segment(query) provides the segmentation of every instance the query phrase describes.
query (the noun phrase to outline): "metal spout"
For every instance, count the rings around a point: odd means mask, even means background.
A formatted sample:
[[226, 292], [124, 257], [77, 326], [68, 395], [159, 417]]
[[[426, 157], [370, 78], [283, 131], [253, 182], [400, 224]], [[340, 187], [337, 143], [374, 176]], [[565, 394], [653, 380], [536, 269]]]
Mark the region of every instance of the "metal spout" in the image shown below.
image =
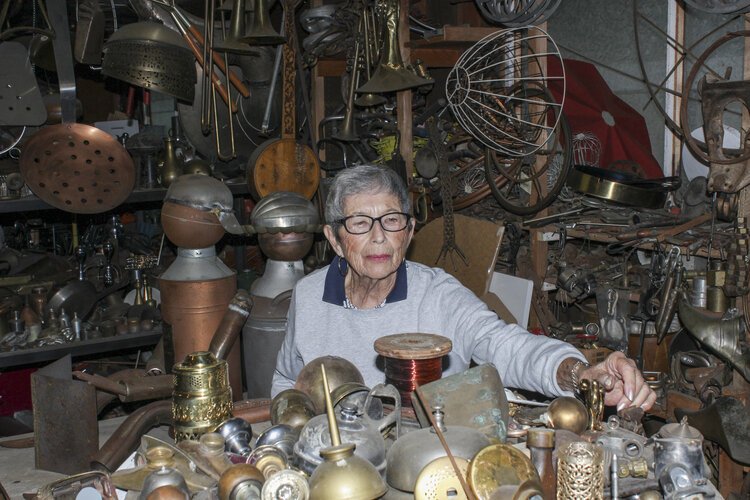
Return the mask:
[[703, 312], [690, 305], [683, 293], [679, 302], [679, 317], [689, 334], [714, 354], [740, 372], [746, 380], [750, 382], [750, 356], [743, 352], [740, 345], [740, 340], [744, 339], [745, 333], [745, 324], [741, 315], [731, 319], [727, 319], [708, 312]]

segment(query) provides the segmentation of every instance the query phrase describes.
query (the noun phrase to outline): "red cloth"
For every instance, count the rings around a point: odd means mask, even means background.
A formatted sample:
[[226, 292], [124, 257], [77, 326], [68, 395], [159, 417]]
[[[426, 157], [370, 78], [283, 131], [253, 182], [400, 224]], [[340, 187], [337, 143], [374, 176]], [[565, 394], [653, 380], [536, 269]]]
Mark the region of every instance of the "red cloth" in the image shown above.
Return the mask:
[[[664, 176], [662, 169], [653, 155], [645, 119], [627, 103], [613, 93], [595, 66], [587, 62], [569, 59], [564, 59], [566, 92], [563, 111], [570, 124], [573, 135], [585, 132], [593, 133], [599, 140], [602, 146], [599, 163], [599, 167], [606, 168], [616, 161], [629, 160], [638, 162], [645, 178], [659, 178]], [[548, 77], [561, 76], [562, 72], [558, 58], [548, 58]], [[561, 79], [550, 79], [549, 87], [557, 101], [560, 102], [563, 87]]]

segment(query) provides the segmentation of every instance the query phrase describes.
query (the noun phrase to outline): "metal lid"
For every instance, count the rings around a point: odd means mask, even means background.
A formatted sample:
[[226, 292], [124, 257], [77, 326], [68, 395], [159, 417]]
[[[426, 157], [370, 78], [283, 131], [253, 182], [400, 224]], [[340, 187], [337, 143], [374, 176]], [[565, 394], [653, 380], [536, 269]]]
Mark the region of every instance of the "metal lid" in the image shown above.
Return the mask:
[[200, 174], [190, 174], [180, 176], [171, 183], [165, 196], [165, 202], [171, 202], [205, 211], [214, 211], [225, 230], [233, 234], [245, 234], [233, 211], [233, 196], [229, 188], [222, 182], [212, 177]]
[[272, 233], [281, 232], [313, 232], [319, 230], [319, 214], [311, 202], [299, 193], [279, 191], [271, 194], [261, 199], [255, 207], [251, 215], [251, 222], [255, 231], [259, 233], [268, 232]]

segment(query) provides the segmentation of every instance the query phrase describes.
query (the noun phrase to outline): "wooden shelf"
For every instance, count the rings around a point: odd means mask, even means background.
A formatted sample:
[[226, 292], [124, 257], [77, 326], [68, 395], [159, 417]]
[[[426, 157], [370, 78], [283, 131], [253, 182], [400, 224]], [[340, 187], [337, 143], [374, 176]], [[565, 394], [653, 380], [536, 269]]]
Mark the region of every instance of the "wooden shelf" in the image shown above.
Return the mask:
[[[0, 213], [7, 213], [31, 211], [52, 210], [59, 210], [35, 196], [30, 196], [16, 199], [0, 201]], [[155, 188], [153, 189], [142, 189], [134, 190], [121, 206], [137, 203], [160, 202], [164, 199], [167, 189], [165, 188]], [[238, 196], [249, 194], [247, 183], [226, 183], [233, 195]]]

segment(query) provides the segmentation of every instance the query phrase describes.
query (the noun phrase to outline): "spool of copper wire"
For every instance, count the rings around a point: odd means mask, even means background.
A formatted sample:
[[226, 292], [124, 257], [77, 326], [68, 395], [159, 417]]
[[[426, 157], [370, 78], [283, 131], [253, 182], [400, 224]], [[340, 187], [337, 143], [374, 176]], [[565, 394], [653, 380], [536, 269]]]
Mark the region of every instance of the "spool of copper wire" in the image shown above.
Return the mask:
[[393, 334], [375, 340], [374, 347], [377, 353], [384, 357], [386, 383], [394, 386], [400, 392], [402, 407], [412, 407], [411, 394], [415, 388], [441, 378], [443, 358], [452, 350], [452, 343], [450, 339], [436, 334], [416, 333]]

